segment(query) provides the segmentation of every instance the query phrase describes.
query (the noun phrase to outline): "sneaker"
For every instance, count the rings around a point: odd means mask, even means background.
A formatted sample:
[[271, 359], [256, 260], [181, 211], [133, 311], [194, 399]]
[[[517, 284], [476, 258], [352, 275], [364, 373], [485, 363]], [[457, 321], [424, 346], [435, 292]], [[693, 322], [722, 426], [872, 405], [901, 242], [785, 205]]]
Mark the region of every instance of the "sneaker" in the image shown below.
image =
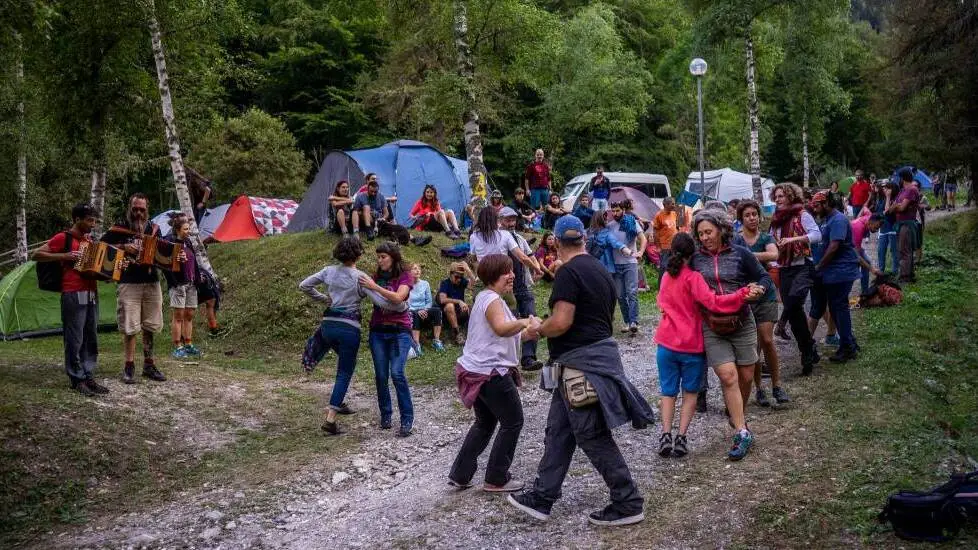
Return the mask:
[[171, 357], [178, 359], [184, 359], [188, 357], [188, 353], [184, 346], [179, 346], [171, 353]]
[[395, 434], [395, 436], [401, 438], [405, 438], [411, 436], [413, 432], [411, 424], [405, 425], [403, 423]]
[[146, 377], [154, 381], [161, 382], [167, 381], [165, 375], [153, 364], [144, 364], [142, 376]]
[[75, 384], [73, 389], [82, 395], [88, 397], [95, 397], [96, 393], [89, 385], [87, 380], [83, 380]]
[[664, 432], [660, 435], [659, 442], [660, 445], [658, 453], [663, 458], [667, 457], [671, 455], [673, 450], [673, 445], [672, 434], [669, 432]]
[[412, 346], [409, 350], [407, 355], [407, 359], [410, 360], [417, 358], [419, 356], [414, 346]]
[[344, 415], [351, 415], [356, 413], [343, 401], [336, 409], [337, 414]]
[[528, 491], [517, 494], [511, 494], [507, 496], [507, 502], [519, 510], [533, 518], [541, 521], [545, 521], [549, 519], [552, 505], [546, 502], [533, 491]]
[[414, 346], [413, 347], [417, 357], [422, 357], [423, 355], [423, 351], [422, 347], [420, 343], [419, 343]]
[[416, 246], [420, 247], [424, 246], [428, 244], [432, 241], [432, 235], [424, 235], [422, 236], [417, 236], [411, 237], [411, 243]]
[[198, 357], [202, 357], [202, 352], [192, 344], [188, 344], [183, 347], [185, 352], [187, 356]]
[[511, 480], [500, 486], [484, 483], [483, 487], [483, 491], [493, 493], [498, 493], [507, 492], [511, 493], [523, 490], [525, 484], [521, 481]]
[[466, 339], [465, 341], [465, 336], [463, 332], [462, 331], [458, 331], [456, 335], [455, 342], [458, 346], [464, 346]]
[[85, 381], [90, 389], [97, 394], [107, 394], [111, 391], [109, 389], [99, 384], [93, 379], [89, 379]]
[[432, 342], [432, 346], [436, 351], [441, 352], [445, 351], [445, 348], [441, 340], [435, 339]]
[[824, 343], [825, 345], [830, 346], [836, 347], [841, 345], [840, 337], [836, 334], [832, 335], [825, 336]]
[[696, 411], [700, 413], [707, 413], [707, 391], [699, 391], [697, 397]]
[[774, 387], [772, 390], [772, 395], [776, 401], [780, 404], [792, 402], [790, 397], [783, 388], [779, 387]]
[[521, 369], [528, 372], [533, 371], [537, 371], [542, 369], [545, 364], [541, 361], [532, 357], [526, 357], [521, 360]]
[[461, 491], [472, 487], [474, 485], [470, 482], [462, 483], [463, 482], [458, 482], [452, 479], [449, 479], [448, 484], [458, 490]]
[[756, 392], [755, 398], [758, 405], [762, 407], [770, 407], [771, 403], [768, 398], [765, 391], [762, 389], [758, 389]]
[[321, 426], [321, 430], [328, 435], [338, 435], [344, 433], [339, 427], [337, 423], [326, 420]]
[[588, 515], [588, 521], [592, 524], [602, 526], [624, 526], [638, 523], [644, 520], [644, 514], [641, 510], [636, 514], [624, 514], [613, 508], [613, 505], [609, 505], [602, 510], [594, 512]]
[[673, 444], [672, 452], [674, 457], [681, 458], [688, 454], [688, 445], [687, 436], [682, 434], [677, 435]]
[[637, 323], [631, 323], [628, 328], [629, 332], [633, 335], [637, 334], [639, 328]]
[[392, 427], [392, 420], [389, 418], [382, 418], [380, 421], [380, 429], [384, 429], [384, 430], [393, 428]]
[[733, 461], [738, 461], [744, 458], [752, 445], [753, 439], [752, 433], [748, 430], [745, 430], [734, 435], [733, 444], [728, 453], [728, 458]]
[[124, 366], [123, 378], [122, 379], [124, 383], [129, 384], [135, 384], [136, 382], [134, 376], [134, 365], [128, 364]]
[[834, 363], [844, 363], [857, 357], [857, 352], [855, 348], [847, 345], [846, 347], [840, 346], [836, 352], [836, 353], [829, 357], [829, 360]]

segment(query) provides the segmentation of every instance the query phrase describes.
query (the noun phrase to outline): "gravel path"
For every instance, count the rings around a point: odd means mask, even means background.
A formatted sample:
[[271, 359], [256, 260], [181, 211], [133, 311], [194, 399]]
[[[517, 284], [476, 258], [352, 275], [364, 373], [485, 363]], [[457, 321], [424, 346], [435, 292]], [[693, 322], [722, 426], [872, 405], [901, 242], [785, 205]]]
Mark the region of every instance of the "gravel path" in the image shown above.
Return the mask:
[[[747, 417], [758, 434], [758, 446], [747, 460], [732, 465], [723, 458], [730, 437], [715, 376], [711, 375], [710, 413], [696, 417], [689, 431], [691, 455], [683, 460], [662, 460], [655, 453], [658, 430], [619, 429], [615, 436], [647, 500], [647, 519], [640, 529], [601, 530], [588, 526], [585, 515], [607, 503], [607, 488], [581, 452], [577, 454], [549, 523], [535, 523], [514, 510], [500, 496], [483, 493], [478, 487], [457, 493], [446, 484], [447, 472], [471, 420], [470, 412], [462, 408], [453, 389], [420, 388], [415, 392], [416, 436], [402, 440], [372, 427], [371, 401], [361, 400], [361, 415], [350, 417], [367, 435], [357, 450], [267, 486], [243, 490], [233, 486], [206, 487], [159, 507], [102, 519], [36, 543], [37, 548], [352, 548], [584, 548], [629, 546], [656, 547], [724, 547], [748, 523], [754, 506], [763, 496], [744, 487], [773, 482], [788, 473], [778, 469], [777, 452], [809, 453], [801, 443], [792, 448], [764, 449], [768, 440], [805, 428], [792, 426], [792, 405], [765, 411], [752, 406]], [[526, 421], [512, 470], [515, 478], [531, 483], [543, 448], [543, 432], [549, 397], [531, 381], [521, 390]], [[659, 394], [652, 336], [657, 318], [646, 316], [638, 336], [619, 339], [628, 377], [649, 397]], [[793, 342], [778, 342], [787, 389], [800, 370]], [[685, 492], [683, 503], [669, 495], [679, 489]], [[793, 392], [796, 403], [805, 401], [807, 394]], [[932, 212], [929, 220], [947, 216], [947, 212]], [[870, 243], [870, 258], [875, 258], [875, 240]], [[642, 536], [639, 541], [624, 542], [631, 536]]]

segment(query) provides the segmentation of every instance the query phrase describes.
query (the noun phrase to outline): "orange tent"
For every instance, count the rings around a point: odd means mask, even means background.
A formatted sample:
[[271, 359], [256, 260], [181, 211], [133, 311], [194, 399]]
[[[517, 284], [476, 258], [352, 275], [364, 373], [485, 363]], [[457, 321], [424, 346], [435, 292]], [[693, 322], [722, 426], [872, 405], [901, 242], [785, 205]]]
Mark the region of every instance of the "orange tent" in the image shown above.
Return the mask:
[[294, 214], [298, 206], [297, 202], [290, 200], [240, 196], [229, 207], [221, 224], [214, 230], [213, 239], [222, 242], [257, 239], [264, 236], [282, 233]]

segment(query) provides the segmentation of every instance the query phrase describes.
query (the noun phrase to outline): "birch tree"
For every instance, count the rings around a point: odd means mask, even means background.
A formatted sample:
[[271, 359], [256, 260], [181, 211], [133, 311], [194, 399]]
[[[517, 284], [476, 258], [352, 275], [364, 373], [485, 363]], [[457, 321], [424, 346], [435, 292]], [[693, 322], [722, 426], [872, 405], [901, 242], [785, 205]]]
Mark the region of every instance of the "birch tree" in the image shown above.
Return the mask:
[[753, 197], [758, 203], [764, 204], [760, 171], [759, 132], [760, 124], [758, 110], [754, 48], [750, 25], [748, 25], [745, 35], [746, 75], [748, 106], [749, 132], [749, 167], [752, 178]]
[[27, 143], [24, 92], [25, 94], [24, 78], [23, 43], [20, 34], [15, 32], [14, 37], [16, 52], [16, 62], [15, 74], [18, 99], [17, 110], [18, 124], [17, 163], [17, 186], [16, 191], [17, 199], [16, 222], [16, 244], [15, 261], [18, 265], [24, 263], [28, 260], [27, 222], [26, 213], [27, 169]]
[[462, 0], [454, 0], [453, 30], [454, 40], [457, 53], [457, 69], [460, 77], [463, 94], [463, 112], [462, 116], [465, 150], [469, 173], [469, 184], [473, 194], [486, 179], [486, 168], [484, 162], [482, 140], [480, 131], [479, 118], [476, 108], [476, 100], [474, 86], [474, 66], [472, 53], [468, 41], [468, 19], [466, 2]]
[[200, 266], [209, 272], [215, 274], [199, 235], [199, 230], [194, 218], [193, 205], [187, 182], [176, 124], [160, 28], [156, 14], [154, 0], [145, 0], [145, 4], [157, 76], [166, 141], [168, 148], [171, 170], [173, 174], [175, 189], [181, 211], [188, 216], [190, 227], [190, 239]]

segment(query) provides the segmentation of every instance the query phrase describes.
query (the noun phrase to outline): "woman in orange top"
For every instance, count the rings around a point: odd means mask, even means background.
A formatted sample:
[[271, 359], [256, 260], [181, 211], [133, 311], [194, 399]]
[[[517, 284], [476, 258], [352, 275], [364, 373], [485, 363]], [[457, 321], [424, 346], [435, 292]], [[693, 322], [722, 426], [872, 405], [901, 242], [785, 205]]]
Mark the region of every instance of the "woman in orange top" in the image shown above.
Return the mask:
[[443, 209], [437, 196], [437, 189], [429, 183], [424, 189], [422, 196], [415, 204], [409, 214], [411, 220], [410, 224], [415, 230], [438, 231], [444, 231], [449, 238], [457, 239], [462, 237], [454, 212], [449, 209]]

